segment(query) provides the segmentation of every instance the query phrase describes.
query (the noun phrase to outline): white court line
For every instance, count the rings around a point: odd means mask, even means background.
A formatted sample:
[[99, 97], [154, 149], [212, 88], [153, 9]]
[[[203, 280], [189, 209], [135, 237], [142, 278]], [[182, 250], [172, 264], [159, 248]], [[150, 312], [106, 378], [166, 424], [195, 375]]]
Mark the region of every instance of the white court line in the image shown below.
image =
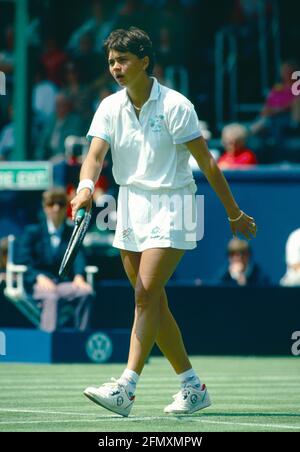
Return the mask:
[[55, 414], [53, 415], [59, 414], [68, 415], [87, 416], [99, 416], [99, 414], [95, 413], [83, 413], [77, 412], [57, 411], [34, 410], [16, 409], [8, 409], [0, 408], [0, 412], [15, 413], [23, 413], [42, 414]]
[[[270, 380], [275, 381], [288, 381], [293, 380], [300, 381], [299, 375], [286, 375], [270, 376], [266, 375], [262, 376], [252, 376], [254, 375], [244, 376], [240, 375], [238, 378], [239, 380], [252, 381], [266, 381]], [[45, 382], [50, 383], [55, 381], [54, 377], [52, 378], [47, 375], [34, 377], [27, 373], [15, 375], [15, 373], [7, 374], [2, 373], [2, 377], [8, 380], [13, 377], [18, 377], [16, 378], [22, 379], [25, 377], [30, 377], [30, 381]], [[170, 382], [170, 380], [176, 381], [173, 374], [168, 377], [163, 376], [151, 377], [144, 375], [142, 381], [151, 383], [159, 381], [166, 382]], [[212, 380], [226, 381], [227, 380], [232, 381], [232, 378], [237, 378], [237, 374], [223, 375], [219, 375], [205, 374], [205, 379]], [[77, 377], [73, 375], [73, 381], [78, 384], [88, 382], [86, 377]], [[99, 375], [90, 375], [88, 379], [90, 380], [95, 378], [99, 381]], [[65, 373], [58, 376], [63, 380]], [[110, 374], [105, 377], [110, 379]]]
[[[299, 426], [283, 424], [266, 424], [246, 422], [212, 421], [214, 420], [187, 417], [165, 416], [132, 416], [128, 418], [123, 418], [117, 415], [113, 415], [109, 417], [104, 415], [100, 417], [100, 414], [85, 413], [52, 411], [32, 410], [6, 409], [0, 409], [1, 412], [37, 413], [40, 414], [62, 414], [82, 416], [97, 416], [97, 419], [90, 419], [50, 420], [18, 421], [0, 421], [0, 425], [27, 424], [52, 423], [88, 422], [98, 422], [107, 421], [112, 418], [123, 422], [145, 421], [160, 420], [178, 422], [179, 418], [181, 420], [190, 421], [198, 423], [219, 424], [227, 425], [244, 426], [263, 428], [288, 429], [300, 430], [300, 423]], [[270, 413], [274, 415], [275, 413]]]
[[[264, 386], [259, 386], [255, 384], [248, 383], [215, 383], [211, 382], [208, 387], [217, 389], [226, 387], [226, 388], [230, 389], [231, 387], [243, 390], [255, 390], [256, 392], [270, 390], [268, 391], [272, 391], [276, 388], [282, 387], [285, 388], [287, 384], [285, 383], [279, 383], [271, 386], [267, 386], [267, 382]], [[71, 394], [74, 391], [81, 391], [86, 387], [83, 385], [71, 385], [61, 386], [57, 387], [55, 384], [51, 385], [42, 383], [37, 389], [36, 385], [18, 385], [18, 390], [36, 391], [36, 393], [44, 392], [46, 388], [47, 389], [57, 392], [66, 391]], [[178, 384], [163, 384], [149, 385], [142, 382], [138, 387], [144, 390], [146, 389], [151, 391], [152, 393], [163, 392], [169, 389], [172, 391], [178, 389]], [[8, 390], [15, 388], [16, 385], [1, 384], [1, 388]], [[295, 388], [299, 387], [300, 381], [298, 382], [289, 382], [288, 385], [289, 388]]]
[[[49, 420], [22, 421], [0, 421], [0, 425], [33, 424], [43, 424], [48, 423], [52, 424], [57, 423], [75, 423], [92, 422], [94, 423], [103, 421], [107, 422], [111, 418], [105, 417], [100, 418], [96, 419], [81, 419]], [[285, 429], [300, 430], [300, 426], [295, 426], [276, 424], [268, 424], [246, 423], [222, 421], [212, 421], [199, 419], [192, 421], [198, 423], [218, 424], [240, 426], [245, 426], [259, 428]], [[177, 421], [177, 418], [168, 417], [164, 416], [142, 417], [120, 418], [119, 416], [114, 419], [124, 422], [144, 421], [163, 420], [168, 420]]]

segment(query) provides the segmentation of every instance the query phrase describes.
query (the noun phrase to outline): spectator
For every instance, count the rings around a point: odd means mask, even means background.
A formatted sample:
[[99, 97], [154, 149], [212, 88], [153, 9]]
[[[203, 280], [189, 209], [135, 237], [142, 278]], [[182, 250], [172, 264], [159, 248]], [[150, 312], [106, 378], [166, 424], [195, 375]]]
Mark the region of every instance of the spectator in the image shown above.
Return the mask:
[[80, 36], [78, 48], [74, 49], [72, 55], [72, 59], [76, 65], [78, 69], [81, 76], [82, 82], [88, 85], [95, 81], [98, 78], [106, 71], [107, 67], [107, 63], [105, 58], [103, 54], [97, 53], [94, 50], [94, 43], [93, 36], [90, 32]]
[[237, 238], [232, 238], [229, 243], [227, 248], [228, 258], [228, 263], [217, 279], [220, 285], [249, 287], [260, 286], [269, 286], [269, 279], [262, 271], [258, 265], [251, 260], [251, 251], [249, 243], [245, 240], [241, 240]]
[[5, 31], [5, 48], [1, 50], [0, 51], [0, 71], [4, 72], [7, 76], [13, 73], [15, 60], [14, 55], [14, 31], [12, 26], [8, 26]]
[[19, 262], [28, 266], [24, 281], [26, 291], [31, 294], [36, 303], [41, 306], [41, 319], [40, 328], [45, 331], [52, 332], [58, 328], [60, 315], [62, 311], [67, 305], [70, 309], [74, 327], [80, 330], [88, 329], [92, 297], [92, 287], [86, 283], [84, 277], [85, 259], [81, 250], [77, 256], [71, 271], [71, 278], [61, 283], [58, 278], [58, 270], [68, 243], [74, 228], [66, 223], [66, 217], [67, 197], [64, 189], [55, 188], [43, 193], [43, 207], [45, 218], [38, 224], [28, 226], [24, 231], [19, 252]]
[[56, 111], [49, 123], [42, 137], [36, 153], [37, 159], [49, 159], [60, 160], [64, 159], [65, 146], [64, 144], [66, 136], [73, 135], [81, 136], [85, 134], [84, 125], [79, 115], [73, 112], [73, 107], [70, 99], [65, 94], [61, 93], [56, 96]]
[[46, 48], [44, 52], [41, 57], [41, 61], [43, 65], [44, 65], [46, 69], [47, 79], [51, 81], [58, 86], [62, 86], [61, 85], [63, 78], [63, 72], [64, 66], [68, 59], [67, 54], [60, 49], [58, 45], [57, 40], [54, 36], [49, 36], [46, 42]]
[[[7, 123], [7, 114], [9, 105], [12, 101], [14, 66], [15, 66], [14, 43], [14, 31], [12, 26], [6, 26], [4, 33], [4, 39], [5, 41], [3, 49], [0, 48], [0, 71], [5, 74], [6, 96], [0, 96], [0, 128]], [[2, 40], [0, 34], [0, 46]]]
[[123, 28], [127, 29], [131, 26], [137, 26], [144, 22], [145, 12], [143, 3], [139, 0], [124, 0], [116, 10], [115, 13], [115, 21], [114, 28], [118, 29], [119, 28]]
[[86, 122], [86, 129], [90, 122], [93, 112], [91, 106], [91, 94], [88, 86], [83, 84], [81, 80], [81, 75], [78, 68], [74, 62], [68, 62], [65, 67], [64, 81], [63, 85], [63, 89], [62, 93], [71, 101], [73, 107], [74, 113], [80, 115], [82, 119]]
[[263, 146], [273, 145], [273, 161], [286, 159], [285, 151], [286, 149], [286, 139], [289, 133], [300, 126], [300, 97], [293, 94], [292, 86], [295, 81], [292, 77], [293, 72], [299, 69], [299, 64], [294, 60], [282, 62], [280, 73], [281, 77], [281, 81], [273, 86], [268, 95], [259, 119], [252, 124], [251, 131], [254, 135], [262, 138], [264, 142]]
[[15, 145], [14, 126], [13, 119], [12, 121], [13, 115], [13, 108], [11, 104], [10, 104], [8, 108], [8, 111], [10, 122], [4, 126], [0, 132], [0, 161], [4, 161], [9, 160], [9, 158], [13, 150]]
[[159, 43], [157, 53], [157, 57], [164, 67], [174, 64], [175, 59], [174, 54], [175, 50], [175, 47], [172, 42], [171, 31], [166, 27], [161, 27], [158, 32], [158, 39]]
[[6, 277], [6, 269], [8, 253], [8, 241], [7, 237], [3, 237], [5, 238], [0, 239], [0, 289], [4, 288]]
[[103, 53], [103, 48], [102, 48], [104, 39], [109, 35], [114, 26], [115, 19], [112, 13], [109, 18], [103, 1], [99, 0], [93, 0], [92, 5], [92, 17], [82, 24], [78, 29], [73, 32], [71, 36], [67, 47], [70, 52], [73, 53], [79, 48], [79, 43], [81, 38], [89, 32], [94, 38], [94, 49], [96, 52]]
[[44, 66], [40, 63], [37, 68], [35, 75], [35, 84], [33, 85], [32, 96], [33, 127], [33, 142], [35, 147], [38, 143], [38, 139], [43, 133], [48, 122], [54, 114], [55, 110], [55, 104], [57, 93], [57, 86], [52, 82], [46, 78], [46, 71]]
[[285, 274], [280, 281], [280, 286], [300, 286], [300, 228], [298, 228], [289, 235], [286, 245], [286, 260], [287, 270]]
[[242, 125], [237, 123], [233, 123], [224, 127], [222, 133], [222, 141], [225, 149], [225, 153], [218, 159], [218, 164], [221, 169], [232, 169], [257, 164], [256, 156], [252, 150], [247, 149], [245, 145], [247, 136], [247, 129]]
[[263, 124], [268, 127], [267, 119], [274, 119], [278, 120], [276, 123], [277, 127], [280, 123], [284, 128], [290, 125], [294, 115], [294, 112], [297, 107], [298, 98], [293, 94], [292, 87], [294, 81], [292, 77], [293, 72], [300, 68], [296, 61], [285, 61], [281, 66], [280, 74], [281, 76], [281, 82], [274, 85], [268, 95], [264, 106], [261, 115], [265, 120]]

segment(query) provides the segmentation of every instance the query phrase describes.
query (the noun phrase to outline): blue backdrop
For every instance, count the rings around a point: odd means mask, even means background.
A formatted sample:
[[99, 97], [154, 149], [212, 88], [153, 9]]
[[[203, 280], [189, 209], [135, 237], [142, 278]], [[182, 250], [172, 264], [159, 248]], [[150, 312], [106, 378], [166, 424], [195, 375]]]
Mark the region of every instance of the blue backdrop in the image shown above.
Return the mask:
[[[300, 196], [300, 165], [284, 166], [262, 166], [250, 170], [226, 171], [225, 175], [241, 208], [251, 215], [255, 217], [259, 229], [257, 237], [252, 243], [254, 259], [258, 262], [274, 283], [278, 282], [285, 272], [285, 244], [290, 233], [300, 226], [299, 200]], [[212, 280], [226, 262], [226, 247], [231, 235], [226, 213], [216, 195], [210, 187], [202, 173], [198, 172], [194, 175], [198, 186], [198, 194], [204, 195], [205, 210], [204, 227], [204, 237], [198, 244], [197, 249], [187, 252], [180, 264], [175, 275], [177, 279], [192, 279], [199, 278], [206, 281]], [[0, 237], [13, 233], [20, 235], [25, 224], [35, 222], [40, 208], [40, 202], [41, 192], [8, 192], [1, 191], [0, 196]]]
[[[300, 191], [300, 165], [287, 166], [263, 166], [250, 170], [226, 171], [225, 175], [241, 208], [256, 219], [258, 227], [257, 238], [251, 242], [254, 258], [271, 278], [272, 282], [277, 283], [285, 272], [285, 245], [289, 234], [295, 229], [300, 227], [300, 213], [299, 209]], [[201, 172], [194, 173], [198, 188], [197, 194], [204, 195], [205, 210], [204, 237], [198, 244], [197, 249], [186, 253], [177, 270], [176, 277], [184, 279], [197, 278], [208, 280], [213, 279], [226, 262], [226, 246], [231, 237], [231, 233], [228, 223], [226, 213], [217, 197]]]

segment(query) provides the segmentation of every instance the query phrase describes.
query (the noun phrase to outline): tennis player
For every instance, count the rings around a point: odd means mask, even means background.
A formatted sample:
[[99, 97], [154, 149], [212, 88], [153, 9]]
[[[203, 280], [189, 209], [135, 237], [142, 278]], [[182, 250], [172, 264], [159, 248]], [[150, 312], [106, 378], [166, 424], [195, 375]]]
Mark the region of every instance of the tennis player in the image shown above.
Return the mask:
[[[113, 174], [119, 188], [117, 224], [113, 246], [120, 249], [123, 264], [127, 275], [135, 291], [135, 316], [132, 330], [127, 367], [119, 379], [108, 382], [97, 388], [89, 387], [83, 393], [99, 405], [123, 416], [128, 416], [134, 403], [136, 387], [145, 362], [155, 342], [169, 361], [178, 376], [181, 388], [170, 405], [165, 407], [165, 413], [189, 414], [209, 406], [211, 402], [207, 389], [194, 370], [187, 355], [179, 328], [169, 308], [165, 287], [186, 250], [196, 248], [196, 236], [188, 225], [190, 221], [181, 221], [182, 212], [189, 215], [195, 210], [195, 195], [196, 187], [188, 161], [192, 154], [225, 208], [233, 235], [240, 233], [248, 239], [256, 234], [255, 220], [242, 212], [236, 202], [223, 175], [216, 164], [208, 149], [199, 129], [198, 118], [190, 101], [179, 93], [160, 84], [151, 75], [154, 63], [152, 44], [148, 35], [141, 29], [132, 27], [128, 30], [119, 29], [112, 32], [104, 43], [111, 75], [123, 89], [103, 100], [97, 110], [88, 133], [92, 144], [82, 166], [77, 194], [71, 203], [74, 217], [80, 207], [90, 208], [94, 186], [100, 174], [105, 156], [110, 147], [112, 154]], [[158, 199], [167, 201], [158, 203]]]

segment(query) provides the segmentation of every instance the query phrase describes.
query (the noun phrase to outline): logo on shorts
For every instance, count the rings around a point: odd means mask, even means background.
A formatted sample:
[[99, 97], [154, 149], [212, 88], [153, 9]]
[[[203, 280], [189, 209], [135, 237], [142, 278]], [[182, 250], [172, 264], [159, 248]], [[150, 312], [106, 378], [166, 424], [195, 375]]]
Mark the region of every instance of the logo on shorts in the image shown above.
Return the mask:
[[124, 229], [122, 232], [122, 238], [124, 239], [128, 239], [132, 231], [132, 229], [128, 227], [129, 228]]
[[157, 227], [154, 227], [151, 231], [151, 238], [154, 239], [152, 238], [157, 238], [161, 237], [161, 232], [160, 228], [156, 226]]
[[150, 126], [153, 132], [161, 132], [164, 118], [164, 115], [160, 114], [161, 115], [156, 115], [152, 118], [150, 118]]

